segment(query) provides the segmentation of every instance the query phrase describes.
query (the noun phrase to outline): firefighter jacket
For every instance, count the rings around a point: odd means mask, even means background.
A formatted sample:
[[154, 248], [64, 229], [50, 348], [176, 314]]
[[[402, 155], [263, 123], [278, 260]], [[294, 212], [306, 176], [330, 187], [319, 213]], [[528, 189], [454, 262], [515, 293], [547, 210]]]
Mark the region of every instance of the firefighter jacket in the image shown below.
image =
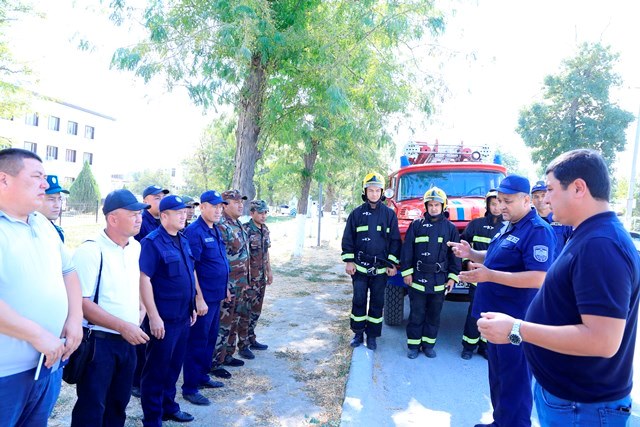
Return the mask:
[[493, 238], [500, 230], [504, 226], [501, 215], [496, 216], [488, 213], [486, 216], [470, 221], [460, 237], [469, 243], [474, 250], [487, 250], [489, 244]]
[[457, 283], [461, 265], [460, 259], [455, 256], [451, 248], [446, 245], [448, 241], [459, 242], [460, 238], [456, 226], [441, 214], [433, 218], [426, 214], [424, 218], [416, 219], [409, 225], [402, 248], [401, 265], [401, 277], [412, 275], [412, 282], [410, 286], [416, 290], [431, 294], [444, 292], [446, 282], [451, 278]]
[[245, 229], [239, 220], [234, 220], [225, 213], [223, 213], [222, 217], [217, 226], [221, 233], [226, 246], [226, 252], [230, 267], [229, 280], [230, 286], [248, 286], [249, 268], [248, 236]]
[[353, 210], [347, 220], [342, 240], [342, 261], [347, 262], [355, 262], [356, 272], [367, 275], [385, 274], [387, 267], [399, 264], [401, 241], [397, 217], [394, 211], [382, 203], [378, 203], [376, 208], [372, 209], [370, 203], [366, 202]]
[[249, 241], [250, 265], [250, 276], [252, 282], [267, 282], [267, 275], [270, 270], [270, 262], [268, 249], [271, 247], [270, 232], [266, 225], [259, 226], [251, 219], [245, 226], [248, 236]]

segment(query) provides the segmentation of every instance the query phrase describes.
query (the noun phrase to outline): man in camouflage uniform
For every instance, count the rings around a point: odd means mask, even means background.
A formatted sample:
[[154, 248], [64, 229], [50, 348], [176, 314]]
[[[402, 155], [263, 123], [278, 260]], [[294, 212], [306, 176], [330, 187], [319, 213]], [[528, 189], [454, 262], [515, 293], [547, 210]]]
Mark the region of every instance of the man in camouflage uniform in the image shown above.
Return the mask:
[[221, 220], [217, 225], [225, 242], [227, 257], [230, 267], [228, 290], [229, 297], [224, 300], [222, 304], [219, 330], [215, 356], [212, 365], [212, 374], [222, 378], [228, 378], [232, 375], [220, 365], [233, 366], [244, 366], [244, 361], [233, 357], [236, 345], [236, 336], [241, 323], [247, 332], [248, 328], [250, 309], [243, 295], [249, 285], [249, 258], [247, 233], [239, 219], [243, 211], [243, 204], [247, 197], [240, 194], [239, 190], [228, 190], [222, 193], [222, 198], [229, 204], [223, 206], [223, 215]]
[[[264, 200], [252, 200], [250, 210], [251, 220], [245, 226], [249, 239], [250, 265], [250, 285], [246, 294], [251, 304], [250, 321], [246, 340], [241, 339], [238, 346], [243, 357], [254, 354], [250, 350], [266, 350], [269, 346], [256, 341], [255, 328], [261, 313], [266, 287], [272, 283], [273, 279], [268, 250], [271, 244], [269, 228], [265, 224], [268, 212], [268, 206]], [[244, 331], [238, 331], [239, 337], [244, 337]]]

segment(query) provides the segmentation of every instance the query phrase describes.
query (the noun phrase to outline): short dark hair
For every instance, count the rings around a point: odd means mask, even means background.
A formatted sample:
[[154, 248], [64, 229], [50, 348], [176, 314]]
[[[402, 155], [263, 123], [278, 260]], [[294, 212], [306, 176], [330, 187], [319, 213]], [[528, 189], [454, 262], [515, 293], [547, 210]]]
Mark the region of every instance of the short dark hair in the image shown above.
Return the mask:
[[42, 163], [42, 159], [36, 154], [28, 150], [17, 148], [8, 148], [0, 150], [0, 172], [4, 172], [12, 176], [16, 176], [23, 168], [24, 166], [23, 159], [34, 159]]
[[594, 150], [588, 149], [576, 149], [562, 154], [552, 161], [546, 169], [545, 174], [552, 173], [564, 189], [575, 180], [579, 178], [584, 180], [591, 194], [594, 199], [608, 202], [610, 198], [611, 187], [611, 183], [607, 166], [601, 154]]

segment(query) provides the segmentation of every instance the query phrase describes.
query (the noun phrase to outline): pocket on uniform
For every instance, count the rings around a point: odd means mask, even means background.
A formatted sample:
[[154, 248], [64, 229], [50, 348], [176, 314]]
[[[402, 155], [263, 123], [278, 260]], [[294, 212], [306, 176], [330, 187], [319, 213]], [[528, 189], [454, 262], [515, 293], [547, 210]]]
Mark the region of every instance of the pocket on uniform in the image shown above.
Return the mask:
[[180, 254], [175, 251], [163, 251], [162, 254], [163, 263], [165, 264], [166, 268], [167, 274], [172, 277], [178, 276], [180, 272]]
[[551, 409], [558, 411], [570, 411], [574, 409], [575, 403], [571, 401], [564, 399], [558, 397], [550, 393], [546, 390], [540, 386], [540, 395], [543, 400], [545, 405]]

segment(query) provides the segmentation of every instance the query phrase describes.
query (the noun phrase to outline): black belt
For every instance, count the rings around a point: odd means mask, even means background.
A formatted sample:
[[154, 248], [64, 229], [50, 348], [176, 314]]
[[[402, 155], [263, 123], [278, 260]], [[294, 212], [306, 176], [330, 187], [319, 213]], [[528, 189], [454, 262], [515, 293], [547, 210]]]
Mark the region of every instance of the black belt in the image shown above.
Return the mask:
[[428, 264], [418, 260], [416, 266], [416, 270], [420, 272], [429, 273], [433, 273], [435, 274], [443, 272], [446, 268], [446, 267], [439, 263]]
[[364, 253], [360, 250], [357, 255], [357, 259], [363, 267], [379, 268], [384, 267], [392, 268], [394, 267], [393, 263], [386, 259], [382, 257], [372, 256]]
[[124, 340], [124, 338], [119, 334], [111, 333], [99, 330], [92, 330], [91, 333], [94, 337], [103, 339], [118, 340]]

